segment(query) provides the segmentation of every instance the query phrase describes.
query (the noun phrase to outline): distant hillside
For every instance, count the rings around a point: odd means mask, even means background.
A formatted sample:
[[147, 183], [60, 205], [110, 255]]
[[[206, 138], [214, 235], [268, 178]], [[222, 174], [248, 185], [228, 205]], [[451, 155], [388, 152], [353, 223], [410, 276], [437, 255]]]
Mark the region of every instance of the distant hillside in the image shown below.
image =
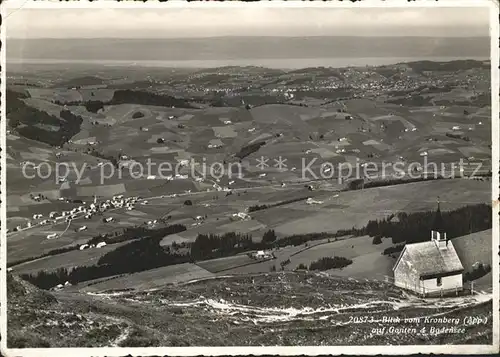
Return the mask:
[[227, 37], [175, 39], [8, 39], [7, 58], [86, 60], [195, 60], [246, 59], [329, 58], [388, 57], [489, 57], [489, 37], [471, 38], [399, 37], [364, 37], [322, 36], [320, 37]]
[[64, 87], [71, 88], [75, 87], [88, 86], [101, 85], [105, 83], [106, 82], [102, 79], [98, 77], [92, 76], [84, 76], [82, 77], [74, 78], [74, 79], [56, 84], [55, 87]]
[[241, 76], [246, 75], [254, 75], [273, 76], [282, 74], [287, 72], [279, 69], [274, 69], [258, 66], [222, 66], [224, 67], [219, 67], [207, 69], [203, 69], [196, 71], [192, 73], [193, 75], [202, 74], [218, 73], [225, 74], [233, 74]]
[[455, 60], [453, 61], [445, 62], [423, 61], [409, 62], [405, 64], [415, 71], [420, 73], [424, 71], [459, 71], [471, 69], [475, 68], [488, 69], [490, 68], [490, 64], [488, 60], [488, 62], [472, 60]]

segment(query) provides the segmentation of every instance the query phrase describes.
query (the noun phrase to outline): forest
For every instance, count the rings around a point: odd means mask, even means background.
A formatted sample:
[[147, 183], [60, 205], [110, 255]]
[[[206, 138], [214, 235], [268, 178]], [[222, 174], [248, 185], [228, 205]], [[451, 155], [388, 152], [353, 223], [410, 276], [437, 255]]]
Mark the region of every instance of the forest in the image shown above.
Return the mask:
[[195, 108], [186, 100], [166, 95], [161, 95], [149, 92], [144, 91], [122, 90], [116, 90], [111, 101], [106, 105], [129, 104], [136, 104], [158, 106], [172, 107], [181, 108]]
[[[394, 216], [390, 216], [381, 220], [371, 220], [363, 229], [363, 233], [373, 237], [379, 235], [382, 237], [392, 238], [393, 244], [404, 243], [415, 243], [429, 240], [431, 228], [434, 221], [435, 211], [408, 213], [401, 212]], [[449, 239], [456, 237], [465, 235], [484, 230], [491, 229], [492, 225], [492, 219], [491, 206], [486, 204], [478, 204], [474, 205], [468, 205], [452, 211], [442, 211], [443, 225]], [[397, 216], [397, 220], [393, 219]]]

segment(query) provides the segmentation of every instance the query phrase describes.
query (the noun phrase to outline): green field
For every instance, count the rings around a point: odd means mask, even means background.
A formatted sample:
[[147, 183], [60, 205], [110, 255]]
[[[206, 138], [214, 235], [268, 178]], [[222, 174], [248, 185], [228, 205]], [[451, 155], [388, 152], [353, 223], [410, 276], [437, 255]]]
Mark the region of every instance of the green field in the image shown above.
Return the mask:
[[94, 292], [105, 290], [118, 290], [133, 289], [141, 291], [158, 288], [170, 284], [176, 284], [199, 279], [209, 278], [214, 275], [206, 270], [194, 264], [186, 263], [154, 269], [138, 273], [130, 274], [100, 283], [81, 287], [80, 290], [87, 292]]
[[[474, 264], [478, 262], [492, 266], [492, 229], [478, 232], [468, 235], [456, 238], [452, 240], [454, 246], [465, 270], [466, 271], [471, 271]], [[486, 289], [491, 288], [493, 283], [492, 279], [493, 279], [492, 273], [490, 273], [475, 281], [475, 283], [478, 289]]]
[[48, 272], [52, 271], [58, 268], [64, 268], [68, 269], [80, 266], [88, 266], [96, 264], [100, 257], [106, 253], [113, 250], [122, 245], [129, 242], [121, 242], [123, 243], [112, 244], [99, 248], [94, 248], [82, 250], [76, 250], [56, 255], [49, 256], [25, 263], [17, 265], [15, 269], [16, 274], [32, 274], [42, 270]]
[[[466, 73], [460, 69], [446, 79], [454, 78], [463, 85], [438, 91], [427, 84], [434, 72], [424, 75], [412, 67], [318, 69], [262, 72], [256, 69], [219, 68], [216, 73], [206, 73], [202, 70], [173, 72], [136, 68], [125, 80], [120, 70], [108, 68], [114, 75], [82, 73], [80, 79], [73, 81], [68, 73], [51, 72], [33, 73], [29, 77], [40, 87], [16, 84], [12, 90], [31, 94], [21, 100], [28, 106], [58, 117], [68, 101], [67, 110], [82, 117], [81, 130], [60, 148], [22, 137], [13, 127], [7, 138], [7, 228], [28, 225], [34, 215], [73, 209], [79, 205], [58, 200], [66, 194], [89, 202], [95, 194], [100, 202], [114, 195], [141, 196], [149, 201], [147, 205], [137, 204], [133, 211], [113, 210], [88, 220], [76, 219], [62, 237], [47, 240], [47, 234], [66, 231], [66, 223], [38, 226], [8, 235], [8, 262], [37, 257], [53, 249], [84, 243], [98, 234], [117, 231], [169, 216], [169, 224], [184, 224], [188, 230], [162, 239], [161, 246], [194, 241], [199, 234], [221, 234], [232, 232], [252, 235], [253, 242], [259, 242], [266, 231], [273, 228], [279, 238], [296, 234], [328, 232], [364, 227], [369, 220], [385, 218], [396, 213], [434, 210], [439, 196], [442, 211], [478, 203], [491, 203], [491, 180], [449, 179], [347, 191], [347, 184], [338, 182], [336, 174], [330, 179], [316, 179], [302, 175], [302, 162], [317, 159], [311, 167], [317, 173], [322, 163], [366, 163], [423, 162], [422, 152], [427, 151], [428, 159], [439, 164], [474, 158], [487, 169], [491, 167], [491, 107], [472, 97], [471, 82], [479, 93], [485, 89], [486, 68], [475, 67]], [[286, 247], [276, 251], [277, 260], [255, 263], [244, 255], [202, 262], [206, 270], [191, 265], [162, 268], [152, 273], [153, 285], [230, 272], [236, 274], [265, 273], [290, 257], [291, 263], [284, 268], [291, 271], [300, 263], [307, 265], [324, 256], [344, 256], [353, 260], [353, 264], [331, 274], [368, 279], [388, 274], [393, 260], [379, 253], [390, 241], [375, 247], [367, 236], [334, 241], [317, 241], [318, 247]], [[147, 179], [148, 172], [135, 178], [125, 169], [122, 176], [115, 175], [102, 182], [99, 164], [120, 160], [124, 163], [166, 162], [174, 165], [182, 160], [193, 159], [199, 163], [241, 162], [243, 177], [223, 176], [218, 183], [220, 187], [232, 187], [232, 194], [214, 191], [215, 178], [205, 178], [198, 182], [192, 177], [177, 180]], [[89, 165], [80, 182], [75, 182], [76, 169], [70, 169], [71, 190], [62, 190], [56, 179], [25, 178], [20, 163], [30, 160], [36, 164], [72, 162], [78, 166]], [[93, 264], [102, 253], [113, 248], [109, 245], [106, 249], [70, 252], [37, 260], [14, 268], [27, 272]], [[392, 89], [385, 71], [410, 79], [424, 99], [416, 105], [410, 92]], [[377, 83], [362, 90], [324, 90], [314, 87], [333, 80]], [[462, 251], [474, 251], [464, 258], [468, 266], [472, 260], [485, 259], [487, 249], [471, 248], [471, 242], [483, 239], [473, 235], [456, 241]], [[143, 102], [133, 98], [127, 103], [113, 101], [117, 88], [139, 91], [148, 99]], [[218, 97], [207, 88], [208, 84], [248, 90]], [[252, 220], [240, 220], [232, 216], [256, 205], [270, 206], [250, 213]], [[126, 277], [95, 284], [97, 290], [111, 284], [126, 287]], [[85, 101], [104, 101], [104, 108], [95, 113], [87, 110]], [[131, 286], [142, 288], [141, 279], [148, 279], [148, 271], [133, 275]], [[385, 174], [378, 169], [374, 181], [390, 177], [395, 171], [390, 167]], [[168, 96], [187, 105], [157, 103]], [[299, 88], [311, 84], [309, 70], [319, 80], [307, 91]], [[286, 167], [277, 168], [274, 161], [280, 157], [286, 159]], [[29, 196], [40, 193], [48, 198], [38, 203]], [[260, 157], [268, 158], [267, 166], [256, 167]], [[244, 148], [256, 143], [264, 144], [247, 153]], [[282, 93], [289, 84], [294, 98]], [[102, 217], [114, 217], [114, 222], [104, 224]], [[307, 204], [307, 197], [316, 200], [319, 204]], [[83, 225], [89, 226], [84, 232], [74, 232]], [[362, 73], [358, 80], [347, 73]], [[264, 81], [261, 87], [247, 86]], [[91, 86], [74, 84], [81, 80]], [[185, 167], [181, 174], [191, 174]], [[162, 79], [151, 80], [153, 74]], [[214, 144], [221, 147], [207, 149]], [[52, 75], [58, 80], [47, 80]]]

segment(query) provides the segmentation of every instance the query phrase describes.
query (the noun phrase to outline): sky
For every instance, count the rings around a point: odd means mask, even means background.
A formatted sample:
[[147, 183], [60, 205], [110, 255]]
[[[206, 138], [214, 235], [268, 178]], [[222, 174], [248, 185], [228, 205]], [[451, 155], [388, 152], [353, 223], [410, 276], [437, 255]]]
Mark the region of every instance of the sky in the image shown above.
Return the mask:
[[409, 36], [462, 37], [489, 36], [488, 8], [453, 8], [449, 7], [421, 8], [360, 8], [356, 9], [334, 8], [256, 8], [185, 9], [181, 8], [145, 9], [132, 8], [126, 9], [34, 9], [24, 8], [6, 11], [5, 23], [7, 27], [6, 34], [8, 38], [177, 38], [231, 36]]

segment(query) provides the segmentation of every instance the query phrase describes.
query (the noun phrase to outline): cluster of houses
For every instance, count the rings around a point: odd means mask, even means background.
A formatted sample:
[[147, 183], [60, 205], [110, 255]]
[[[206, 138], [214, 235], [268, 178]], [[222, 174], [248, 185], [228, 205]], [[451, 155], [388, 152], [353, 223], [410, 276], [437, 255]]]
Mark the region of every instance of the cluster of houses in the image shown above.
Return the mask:
[[30, 195], [30, 198], [36, 202], [40, 202], [46, 197], [40, 194], [36, 194], [38, 195]]
[[109, 199], [100, 203], [97, 203], [96, 200], [87, 207], [84, 205], [76, 207], [69, 211], [62, 211], [60, 216], [57, 216], [58, 212], [51, 212], [49, 217], [57, 220], [64, 218], [68, 221], [76, 218], [79, 214], [83, 214], [85, 219], [91, 219], [93, 215], [99, 212], [103, 213], [110, 209], [115, 208], [126, 208], [131, 211], [138, 200], [138, 197], [134, 197], [124, 198], [123, 195], [116, 195]]
[[209, 143], [211, 144], [208, 144], [207, 148], [210, 149], [215, 148], [219, 148], [223, 147], [223, 145], [219, 143], [214, 143], [216, 144]]
[[[85, 219], [91, 219], [93, 215], [97, 214], [98, 212], [102, 213], [113, 208], [125, 208], [128, 210], [133, 210], [140, 197], [134, 197], [124, 198], [123, 195], [116, 195], [111, 198], [98, 204], [94, 198], [94, 202], [87, 206], [82, 202], [83, 204], [70, 210], [61, 212], [53, 211], [49, 213], [48, 218], [42, 220], [43, 214], [37, 213], [33, 215], [33, 221], [37, 221], [38, 225], [45, 225], [58, 223], [58, 221], [62, 221], [69, 222], [83, 214]], [[31, 228], [35, 224], [31, 221], [28, 221], [25, 227], [19, 225], [12, 229], [14, 232], [22, 230], [24, 228]], [[54, 239], [58, 234], [49, 234], [46, 239]], [[78, 229], [79, 232], [87, 229], [87, 226], [83, 226]], [[110, 222], [114, 218], [108, 217], [106, 222]], [[62, 201], [66, 199], [62, 197], [58, 199]], [[10, 233], [9, 229], [6, 233]]]
[[107, 200], [101, 203], [98, 208], [101, 212], [105, 212], [109, 209], [114, 208], [125, 208], [128, 210], [133, 210], [135, 206], [135, 205], [139, 199], [139, 197], [132, 197], [124, 198], [123, 195], [115, 195], [117, 196], [113, 196], [111, 200]]

